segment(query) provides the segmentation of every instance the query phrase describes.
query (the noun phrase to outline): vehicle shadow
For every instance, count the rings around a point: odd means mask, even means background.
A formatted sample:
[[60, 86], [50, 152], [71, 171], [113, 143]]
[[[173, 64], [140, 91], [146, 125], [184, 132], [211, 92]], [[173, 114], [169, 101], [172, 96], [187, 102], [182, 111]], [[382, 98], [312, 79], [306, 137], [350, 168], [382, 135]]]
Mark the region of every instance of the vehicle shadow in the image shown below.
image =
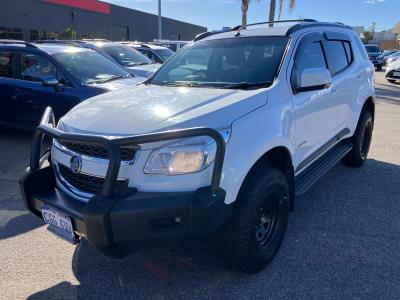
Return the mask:
[[387, 103], [400, 105], [399, 91], [400, 91], [398, 86], [392, 85], [385, 85], [385, 87], [389, 87], [393, 89], [375, 87], [376, 94], [376, 98], [378, 102], [385, 102]]
[[[295, 212], [291, 214], [288, 230], [281, 248], [273, 262], [263, 271], [254, 275], [246, 275], [228, 270], [216, 254], [215, 248], [211, 243], [195, 242], [183, 243], [136, 253], [123, 260], [111, 259], [98, 254], [85, 240], [76, 247], [72, 263], [73, 272], [80, 284], [72, 285], [68, 282], [63, 282], [33, 295], [29, 299], [67, 298], [80, 299], [118, 298], [157, 299], [218, 298], [275, 299], [300, 298], [376, 298], [400, 294], [400, 287], [398, 279], [400, 255], [398, 248], [400, 240], [400, 186], [397, 181], [400, 176], [400, 166], [371, 159], [366, 162], [363, 168], [353, 169], [339, 165], [332, 170], [314, 187], [303, 197], [298, 198]], [[385, 291], [378, 287], [384, 287]]]
[[2, 192], [0, 196], [0, 240], [10, 238], [27, 232], [43, 225], [43, 222], [35, 216], [27, 211], [23, 204], [18, 184], [15, 180], [10, 180], [0, 179], [0, 184]]

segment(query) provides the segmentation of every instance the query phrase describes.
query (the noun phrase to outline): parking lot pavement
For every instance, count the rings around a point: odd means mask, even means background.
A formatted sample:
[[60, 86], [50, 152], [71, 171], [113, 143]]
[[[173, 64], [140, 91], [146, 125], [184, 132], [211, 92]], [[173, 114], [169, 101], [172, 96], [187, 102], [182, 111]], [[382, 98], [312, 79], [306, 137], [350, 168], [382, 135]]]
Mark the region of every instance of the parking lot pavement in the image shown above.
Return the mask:
[[400, 121], [400, 87], [386, 83], [380, 71], [376, 75], [377, 100], [376, 121], [370, 158], [362, 169], [351, 169], [339, 165], [331, 171], [306, 195], [298, 199], [295, 212], [291, 215], [288, 230], [281, 249], [272, 264], [259, 274], [249, 276], [227, 270], [217, 257], [213, 248], [205, 243], [195, 242], [169, 246], [135, 254], [121, 261], [107, 258], [96, 252], [85, 242], [72, 246], [49, 233], [39, 219], [27, 213], [21, 202], [17, 181], [27, 164], [31, 134], [26, 132], [12, 131], [0, 134], [0, 299], [47, 299], [51, 298], [74, 299], [122, 298], [149, 299], [203, 298], [278, 299], [296, 298], [317, 299], [345, 299], [349, 298], [372, 299], [398, 299], [400, 292]]

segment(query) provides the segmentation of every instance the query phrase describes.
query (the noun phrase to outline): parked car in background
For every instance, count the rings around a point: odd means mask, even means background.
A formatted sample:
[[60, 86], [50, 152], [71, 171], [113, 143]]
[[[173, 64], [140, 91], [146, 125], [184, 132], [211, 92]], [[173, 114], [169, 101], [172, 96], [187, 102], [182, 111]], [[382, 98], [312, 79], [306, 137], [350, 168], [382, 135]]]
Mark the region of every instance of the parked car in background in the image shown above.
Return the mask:
[[66, 41], [62, 40], [55, 41], [55, 40], [40, 41], [40, 43], [65, 43], [67, 42], [84, 48], [88, 48], [94, 50], [118, 64], [123, 67], [132, 75], [138, 77], [142, 77], [142, 81], [151, 76], [161, 65], [161, 64], [154, 63], [146, 56], [126, 45], [123, 45], [118, 42], [114, 42], [96, 39], [94, 40], [70, 40]]
[[175, 52], [166, 47], [161, 46], [152, 44], [144, 43], [126, 42], [122, 42], [122, 44], [124, 44], [133, 48], [149, 58], [153, 63], [158, 63], [162, 64], [163, 63], [173, 55], [175, 54]]
[[384, 50], [382, 53], [384, 57], [386, 57], [391, 54], [396, 52], [399, 50], [393, 49], [391, 50]]
[[387, 63], [386, 70], [385, 78], [386, 78], [388, 82], [393, 83], [397, 82], [395, 81], [400, 81], [400, 59], [398, 59]]
[[365, 48], [368, 54], [370, 60], [374, 65], [377, 70], [382, 70], [382, 69], [384, 65], [384, 58], [381, 50], [378, 45], [374, 44], [367, 44], [366, 43]]
[[384, 58], [385, 64], [386, 65], [394, 61], [399, 59], [400, 57], [400, 51], [396, 51], [392, 53]]
[[180, 49], [186, 45], [190, 41], [181, 41], [165, 40], [161, 40], [155, 39], [153, 42], [154, 44], [169, 48], [171, 50], [175, 52], [179, 51]]
[[140, 81], [133, 77], [121, 67], [93, 50], [72, 46], [68, 44], [37, 44], [18, 41], [3, 41], [0, 44], [0, 125], [28, 129], [32, 129], [37, 126], [46, 107], [52, 106], [57, 120], [77, 104], [88, 98], [129, 85], [135, 85]]

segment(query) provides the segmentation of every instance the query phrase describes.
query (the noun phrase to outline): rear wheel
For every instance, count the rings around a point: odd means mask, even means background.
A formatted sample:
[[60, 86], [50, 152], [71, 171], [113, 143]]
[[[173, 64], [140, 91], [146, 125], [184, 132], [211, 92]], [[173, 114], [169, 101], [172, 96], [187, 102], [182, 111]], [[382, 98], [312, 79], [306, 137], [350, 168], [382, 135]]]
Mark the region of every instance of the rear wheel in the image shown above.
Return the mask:
[[343, 158], [343, 163], [351, 167], [360, 167], [365, 161], [367, 159], [372, 139], [373, 125], [373, 119], [371, 113], [368, 111], [364, 111], [361, 116], [360, 120], [355, 133], [351, 139], [353, 146], [352, 150]]
[[221, 255], [228, 265], [234, 269], [248, 273], [254, 273], [261, 270], [273, 259], [281, 244], [287, 226], [289, 211], [289, 189], [288, 182], [284, 174], [277, 169], [268, 166], [266, 170], [261, 168], [252, 174], [251, 178], [247, 179], [239, 194], [231, 221], [222, 228], [220, 232], [220, 247]]

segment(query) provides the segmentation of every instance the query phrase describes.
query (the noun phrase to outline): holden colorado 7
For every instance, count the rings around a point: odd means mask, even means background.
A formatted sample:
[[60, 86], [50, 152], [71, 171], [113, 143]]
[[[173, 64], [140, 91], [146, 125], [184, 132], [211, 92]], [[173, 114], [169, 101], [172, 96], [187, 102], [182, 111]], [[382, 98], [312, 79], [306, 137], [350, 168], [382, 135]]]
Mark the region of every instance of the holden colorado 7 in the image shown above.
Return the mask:
[[[175, 239], [197, 239], [212, 237], [218, 241], [221, 256], [232, 268], [245, 272], [257, 272], [264, 268], [275, 256], [283, 239], [290, 212], [294, 209], [296, 195], [302, 194], [340, 160], [350, 167], [360, 167], [367, 158], [371, 141], [374, 119], [373, 66], [360, 39], [351, 28], [342, 24], [303, 20], [293, 24], [281, 22], [284, 26], [270, 27], [264, 24], [242, 25], [225, 32], [201, 34], [162, 66], [153, 76], [141, 85], [93, 97], [75, 107], [55, 124], [51, 108], [47, 109], [35, 133], [32, 146], [30, 166], [21, 181], [23, 199], [28, 209], [49, 224], [49, 230], [73, 243], [83, 238], [105, 255], [122, 258], [140, 249]], [[51, 150], [40, 149], [43, 136], [53, 138]]]

